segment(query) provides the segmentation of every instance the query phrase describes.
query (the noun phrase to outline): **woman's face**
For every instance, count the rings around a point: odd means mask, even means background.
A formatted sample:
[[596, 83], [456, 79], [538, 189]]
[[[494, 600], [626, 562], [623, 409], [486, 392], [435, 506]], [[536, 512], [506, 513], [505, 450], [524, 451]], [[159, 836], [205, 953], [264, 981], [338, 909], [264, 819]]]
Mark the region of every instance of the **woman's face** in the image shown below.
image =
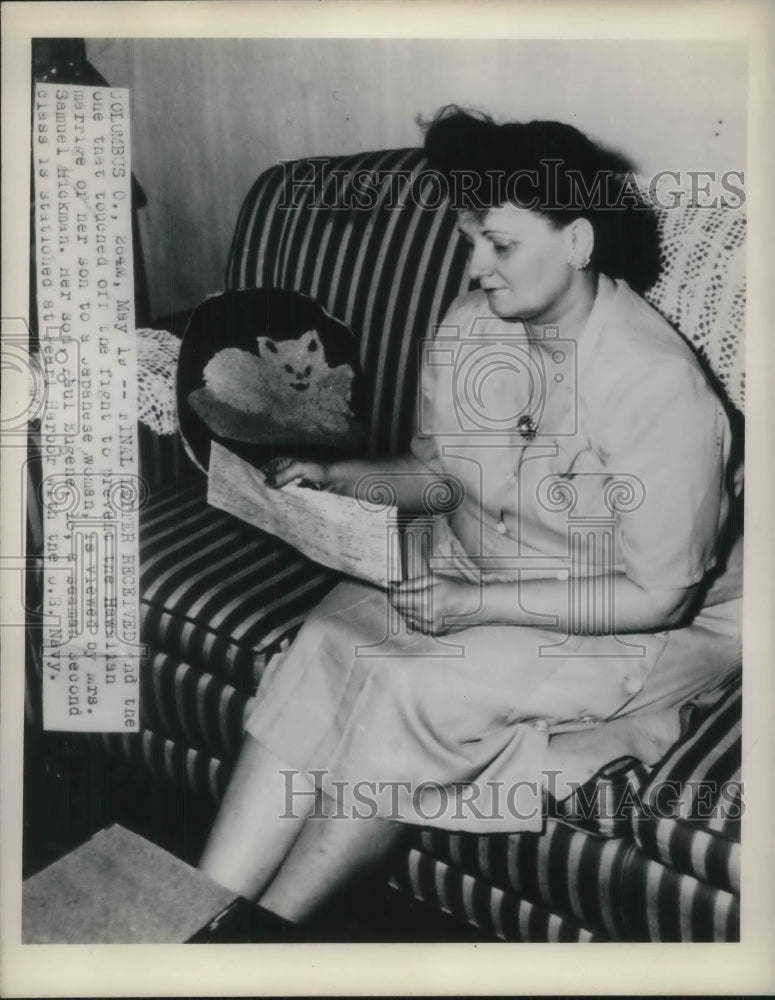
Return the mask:
[[460, 212], [458, 228], [471, 247], [469, 272], [487, 294], [490, 307], [495, 314], [504, 318], [518, 318], [547, 323], [558, 321], [571, 299], [575, 272], [567, 261], [572, 248], [567, 230], [554, 228], [546, 218], [530, 210], [507, 204], [490, 210], [484, 216], [466, 212]]

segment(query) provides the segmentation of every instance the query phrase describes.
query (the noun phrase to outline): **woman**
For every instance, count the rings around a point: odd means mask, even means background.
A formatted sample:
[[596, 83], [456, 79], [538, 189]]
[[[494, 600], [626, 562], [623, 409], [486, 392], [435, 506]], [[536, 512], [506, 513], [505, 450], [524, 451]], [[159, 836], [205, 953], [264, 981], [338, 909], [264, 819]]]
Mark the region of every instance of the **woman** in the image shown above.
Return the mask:
[[678, 709], [690, 696], [716, 685], [740, 662], [740, 544], [729, 555], [730, 431], [726, 416], [689, 347], [617, 274], [605, 204], [614, 161], [573, 128], [550, 122], [502, 125], [449, 108], [438, 116], [425, 135], [428, 160], [446, 179], [479, 288], [453, 303], [423, 364], [417, 431], [408, 454], [381, 462], [289, 463], [276, 474], [276, 486], [303, 477], [347, 495], [363, 495], [374, 472], [389, 482], [403, 511], [422, 515], [433, 484], [456, 496], [456, 508], [432, 519], [420, 518], [409, 534], [406, 580], [386, 592], [354, 581], [341, 584], [320, 604], [286, 654], [276, 657], [262, 683], [241, 754], [200, 866], [212, 877], [289, 921], [303, 922], [342, 887], [386, 857], [412, 822], [484, 831], [540, 829], [544, 795], [562, 798], [609, 760], [628, 752], [655, 763], [678, 734]]

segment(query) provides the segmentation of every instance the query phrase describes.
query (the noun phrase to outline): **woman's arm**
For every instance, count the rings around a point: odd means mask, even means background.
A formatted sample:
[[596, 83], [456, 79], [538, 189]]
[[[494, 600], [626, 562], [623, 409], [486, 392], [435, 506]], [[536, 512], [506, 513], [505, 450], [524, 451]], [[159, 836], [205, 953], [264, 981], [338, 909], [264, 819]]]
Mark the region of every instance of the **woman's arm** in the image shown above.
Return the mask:
[[391, 590], [391, 603], [421, 631], [436, 634], [480, 625], [501, 624], [555, 628], [559, 631], [583, 634], [632, 633], [667, 630], [682, 624], [685, 615], [692, 605], [698, 586], [677, 589], [644, 589], [619, 572], [609, 579], [614, 590], [609, 601], [587, 600], [584, 588], [601, 586], [601, 578], [587, 578], [574, 581], [551, 579], [512, 583], [476, 584], [456, 581], [433, 572], [396, 585]]
[[337, 493], [366, 500], [373, 499], [376, 483], [374, 478], [389, 485], [395, 495], [397, 508], [406, 513], [429, 513], [426, 498], [434, 484], [446, 483], [445, 476], [432, 471], [411, 453], [401, 455], [377, 460], [352, 459], [323, 463], [294, 460], [268, 476], [269, 485], [279, 488], [294, 480], [305, 479]]
[[485, 621], [558, 628], [561, 632], [571, 630], [583, 634], [601, 634], [612, 630], [618, 634], [666, 630], [678, 626], [691, 605], [697, 586], [678, 589], [645, 589], [620, 573], [616, 573], [603, 585], [612, 588], [609, 601], [592, 600], [591, 588], [600, 593], [601, 578], [585, 578], [572, 581], [551, 579], [529, 581], [522, 584], [495, 584], [482, 587], [482, 616]]

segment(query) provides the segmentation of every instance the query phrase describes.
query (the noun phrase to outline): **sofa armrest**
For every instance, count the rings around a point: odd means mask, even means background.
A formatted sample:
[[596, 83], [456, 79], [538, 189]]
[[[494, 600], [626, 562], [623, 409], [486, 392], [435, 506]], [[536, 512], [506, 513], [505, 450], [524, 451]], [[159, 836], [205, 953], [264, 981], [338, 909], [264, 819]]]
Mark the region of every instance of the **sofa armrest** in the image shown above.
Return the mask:
[[633, 834], [640, 849], [654, 860], [715, 887], [735, 893], [740, 891], [740, 825], [744, 810], [741, 774], [741, 740], [742, 692], [738, 682], [712, 706], [697, 704], [690, 732], [680, 740], [651, 775], [651, 780], [641, 796], [640, 806], [633, 820]]

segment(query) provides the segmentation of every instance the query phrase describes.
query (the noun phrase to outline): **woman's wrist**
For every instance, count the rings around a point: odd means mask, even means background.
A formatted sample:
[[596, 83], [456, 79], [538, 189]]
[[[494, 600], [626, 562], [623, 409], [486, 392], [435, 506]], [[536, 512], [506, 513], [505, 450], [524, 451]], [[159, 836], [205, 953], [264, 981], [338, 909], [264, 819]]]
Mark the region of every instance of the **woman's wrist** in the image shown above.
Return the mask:
[[522, 608], [519, 599], [520, 583], [483, 583], [480, 588], [481, 598], [481, 607], [480, 616], [483, 621], [492, 624], [503, 624], [522, 625], [527, 624], [527, 617]]
[[325, 467], [325, 479], [327, 487], [352, 496], [359, 496], [365, 500], [371, 500], [374, 493], [382, 494], [383, 490], [374, 487], [389, 486], [396, 506], [404, 513], [427, 513], [426, 499], [430, 477], [444, 478], [430, 470], [411, 454], [406, 454], [375, 460], [361, 459], [348, 459], [330, 462]]
[[359, 460], [345, 460], [332, 461], [323, 465], [323, 485], [331, 491], [348, 496], [355, 497], [357, 492], [358, 483], [371, 469], [370, 463]]

